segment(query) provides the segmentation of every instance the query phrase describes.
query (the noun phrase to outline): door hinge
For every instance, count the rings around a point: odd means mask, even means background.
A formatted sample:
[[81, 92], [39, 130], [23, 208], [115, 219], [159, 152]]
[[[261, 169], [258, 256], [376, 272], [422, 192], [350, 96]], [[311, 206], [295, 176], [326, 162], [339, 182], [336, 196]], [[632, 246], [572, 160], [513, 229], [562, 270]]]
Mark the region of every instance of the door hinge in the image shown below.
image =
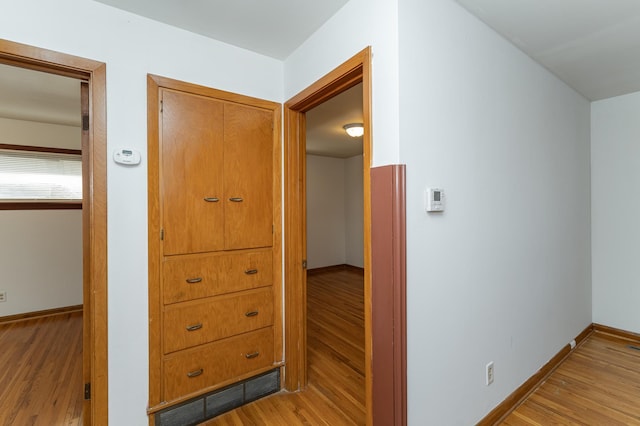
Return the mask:
[[163, 241], [164, 239], [164, 229], [161, 229], [160, 234], [160, 240]]
[[91, 384], [89, 383], [85, 383], [84, 386], [84, 400], [90, 400], [91, 398]]
[[302, 265], [303, 269], [305, 269], [306, 271], [307, 267], [307, 261], [306, 259], [302, 261]]
[[83, 114], [82, 117], [82, 130], [84, 131], [88, 131], [89, 129], [89, 115], [87, 114]]
[[163, 110], [163, 100], [160, 100], [160, 111], [162, 114]]

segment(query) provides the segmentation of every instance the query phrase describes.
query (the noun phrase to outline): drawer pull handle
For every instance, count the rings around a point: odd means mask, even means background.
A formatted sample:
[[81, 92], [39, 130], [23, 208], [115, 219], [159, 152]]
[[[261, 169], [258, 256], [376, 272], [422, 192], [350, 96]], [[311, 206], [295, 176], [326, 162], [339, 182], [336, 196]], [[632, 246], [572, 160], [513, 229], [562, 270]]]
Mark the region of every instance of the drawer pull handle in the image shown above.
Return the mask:
[[258, 273], [258, 269], [249, 269], [244, 271], [244, 273], [247, 275], [253, 275]]
[[229, 201], [234, 202], [242, 202], [243, 200], [243, 198], [239, 197], [233, 197], [229, 198]]
[[200, 368], [200, 369], [192, 371], [187, 373], [187, 377], [192, 378], [199, 376], [204, 372], [203, 368]]
[[204, 326], [203, 325], [202, 323], [197, 323], [199, 324], [196, 324], [189, 326], [186, 327], [186, 330], [192, 332], [190, 331], [195, 331], [200, 329]]
[[258, 357], [260, 353], [258, 352], [260, 351], [255, 351], [257, 352], [249, 353], [245, 355], [246, 359], [250, 359]]
[[196, 277], [198, 278], [194, 278], [186, 279], [186, 282], [190, 284], [198, 283], [202, 281], [203, 280], [202, 277]]
[[204, 201], [209, 202], [218, 202], [219, 200], [219, 198], [215, 197], [206, 197], [205, 196]]
[[247, 317], [252, 317], [257, 316], [259, 312], [257, 311], [249, 311], [251, 312], [246, 312], [245, 315]]

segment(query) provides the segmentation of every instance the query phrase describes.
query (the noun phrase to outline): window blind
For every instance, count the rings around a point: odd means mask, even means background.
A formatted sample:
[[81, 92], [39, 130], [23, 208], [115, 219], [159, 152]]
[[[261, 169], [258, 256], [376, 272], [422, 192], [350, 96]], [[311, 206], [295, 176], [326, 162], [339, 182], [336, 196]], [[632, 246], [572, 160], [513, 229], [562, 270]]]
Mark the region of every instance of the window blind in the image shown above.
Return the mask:
[[82, 200], [82, 161], [80, 155], [43, 152], [10, 150], [0, 149], [0, 201], [19, 201], [32, 200], [39, 201]]

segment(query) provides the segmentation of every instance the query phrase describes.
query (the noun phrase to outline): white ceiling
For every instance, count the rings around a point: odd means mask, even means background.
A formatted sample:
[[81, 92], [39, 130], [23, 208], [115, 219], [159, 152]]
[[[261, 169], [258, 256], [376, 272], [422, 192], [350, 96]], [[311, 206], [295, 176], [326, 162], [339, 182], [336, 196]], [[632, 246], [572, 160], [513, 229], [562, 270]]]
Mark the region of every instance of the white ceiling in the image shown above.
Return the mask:
[[[591, 101], [640, 91], [640, 0], [456, 0], [463, 6]], [[159, 21], [279, 59], [285, 59], [318, 28], [349, 0], [188, 0], [187, 6], [185, 0], [96, 0], [104, 3]]]
[[80, 85], [80, 81], [76, 79], [7, 65], [0, 64], [0, 117], [13, 119], [74, 126], [79, 127], [81, 122]]
[[590, 100], [598, 100], [633, 92], [640, 91], [640, 0], [457, 0], [460, 4], [580, 93]]
[[98, 1], [158, 21], [259, 53], [278, 59], [285, 59], [325, 22], [349, 1], [347, 0], [126, 0], [96, 0]]
[[306, 113], [306, 137], [307, 141], [306, 150], [308, 154], [345, 158], [362, 154], [362, 137], [353, 138], [347, 135], [343, 126], [350, 123], [362, 123], [363, 119], [362, 94], [362, 82], [314, 108]]
[[[640, 0], [456, 0], [463, 6], [590, 100], [602, 99], [640, 90]], [[237, 0], [231, 1], [211, 0], [188, 0], [189, 8], [184, 0], [99, 0], [114, 6], [276, 58], [285, 58], [331, 16], [349, 0]], [[80, 121], [79, 106], [79, 84], [77, 80], [8, 66], [0, 64], [0, 117], [5, 117], [78, 126]], [[310, 151], [323, 155], [320, 146], [330, 146], [332, 137], [342, 147], [355, 144], [341, 132], [342, 125], [354, 120], [352, 105], [341, 106], [341, 96], [308, 113]], [[318, 123], [325, 117], [327, 128], [321, 130]], [[349, 152], [337, 152], [337, 156], [350, 156]]]

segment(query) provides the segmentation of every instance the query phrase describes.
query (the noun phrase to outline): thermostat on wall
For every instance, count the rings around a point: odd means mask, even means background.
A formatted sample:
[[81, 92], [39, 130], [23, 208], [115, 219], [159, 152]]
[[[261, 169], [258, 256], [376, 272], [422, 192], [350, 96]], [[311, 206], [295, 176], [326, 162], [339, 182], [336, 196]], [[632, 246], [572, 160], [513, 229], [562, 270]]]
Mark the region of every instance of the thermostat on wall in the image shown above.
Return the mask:
[[444, 190], [440, 188], [427, 188], [425, 195], [425, 208], [426, 212], [439, 212], [444, 211], [445, 205], [445, 197]]
[[127, 165], [136, 165], [140, 164], [141, 160], [141, 156], [139, 151], [127, 148], [122, 148], [114, 151], [113, 158], [115, 162], [120, 164]]

